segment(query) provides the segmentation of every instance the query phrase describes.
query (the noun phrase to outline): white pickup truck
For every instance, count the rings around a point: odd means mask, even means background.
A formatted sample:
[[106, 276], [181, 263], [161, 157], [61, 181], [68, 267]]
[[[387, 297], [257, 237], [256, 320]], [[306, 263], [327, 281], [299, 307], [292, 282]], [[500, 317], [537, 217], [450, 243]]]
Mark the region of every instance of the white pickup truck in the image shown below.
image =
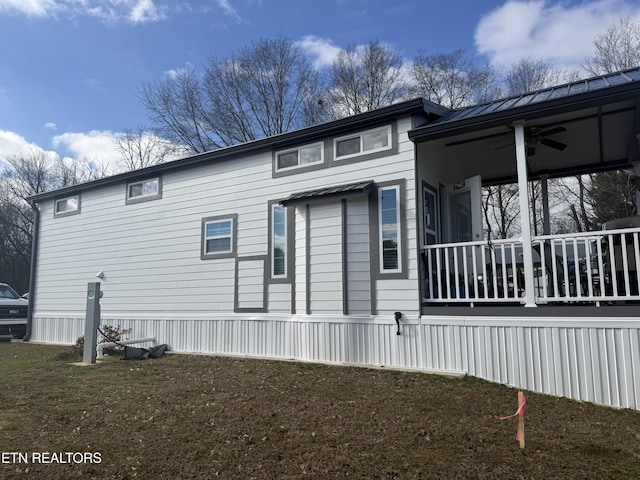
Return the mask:
[[10, 335], [14, 338], [23, 338], [26, 333], [28, 305], [27, 301], [19, 296], [9, 285], [0, 282], [0, 336], [6, 336]]

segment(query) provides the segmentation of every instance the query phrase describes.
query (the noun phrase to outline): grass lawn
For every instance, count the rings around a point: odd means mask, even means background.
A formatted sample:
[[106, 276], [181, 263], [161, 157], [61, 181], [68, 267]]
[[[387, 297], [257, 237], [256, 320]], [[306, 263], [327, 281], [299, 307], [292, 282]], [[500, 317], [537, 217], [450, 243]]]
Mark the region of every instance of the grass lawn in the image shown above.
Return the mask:
[[167, 355], [157, 360], [125, 361], [115, 358], [90, 367], [77, 366], [58, 358], [68, 347], [13, 342], [0, 344], [0, 478], [5, 479], [211, 479], [332, 479], [341, 478], [374, 479], [640, 479], [640, 412], [607, 408], [527, 392], [526, 447], [523, 451], [515, 440], [517, 419], [500, 421], [498, 417], [512, 414], [518, 405], [516, 390], [471, 378], [447, 378], [419, 373], [207, 356]]

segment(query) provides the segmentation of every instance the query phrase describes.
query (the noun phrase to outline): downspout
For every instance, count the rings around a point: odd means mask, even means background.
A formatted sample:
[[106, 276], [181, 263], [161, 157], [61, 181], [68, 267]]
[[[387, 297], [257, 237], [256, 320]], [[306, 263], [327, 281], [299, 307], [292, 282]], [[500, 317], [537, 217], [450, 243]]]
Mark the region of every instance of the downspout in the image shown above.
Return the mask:
[[526, 149], [524, 131], [524, 121], [519, 121], [514, 123], [515, 131], [515, 139], [517, 170], [520, 207], [520, 213], [522, 240], [525, 289], [525, 307], [537, 307], [535, 302], [534, 281], [530, 210], [527, 185], [528, 187], [526, 156]]
[[27, 318], [27, 326], [25, 336], [23, 337], [23, 341], [29, 341], [32, 332], [33, 310], [35, 296], [36, 276], [36, 267], [38, 255], [39, 234], [40, 214], [37, 202], [30, 202], [30, 206], [34, 212], [31, 259], [29, 285], [28, 311]]

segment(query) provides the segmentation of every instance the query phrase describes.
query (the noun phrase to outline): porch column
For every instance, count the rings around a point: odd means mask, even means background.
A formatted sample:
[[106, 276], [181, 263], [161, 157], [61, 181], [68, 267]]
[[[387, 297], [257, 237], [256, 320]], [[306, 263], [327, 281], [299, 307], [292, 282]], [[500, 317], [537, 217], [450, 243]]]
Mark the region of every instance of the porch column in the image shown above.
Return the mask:
[[528, 195], [528, 187], [524, 125], [523, 121], [514, 122], [515, 132], [515, 141], [518, 183], [520, 207], [520, 215], [522, 238], [523, 259], [525, 290], [525, 307], [536, 307], [534, 291], [534, 279], [530, 211], [530, 207]]

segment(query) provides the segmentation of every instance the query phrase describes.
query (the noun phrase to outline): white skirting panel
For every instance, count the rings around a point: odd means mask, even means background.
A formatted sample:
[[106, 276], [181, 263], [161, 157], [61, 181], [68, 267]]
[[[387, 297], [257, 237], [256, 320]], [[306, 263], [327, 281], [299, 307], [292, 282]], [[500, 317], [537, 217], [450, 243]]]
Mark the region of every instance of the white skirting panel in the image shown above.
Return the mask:
[[[158, 343], [167, 343], [173, 351], [224, 354], [323, 362], [383, 366], [445, 372], [463, 372], [492, 381], [538, 392], [617, 407], [640, 409], [640, 318], [593, 319], [575, 318], [436, 317], [430, 316], [403, 322], [400, 335], [396, 335], [396, 323], [386, 318], [297, 316], [290, 318], [266, 314], [236, 315], [193, 319], [167, 318], [110, 318], [103, 315], [102, 324], [132, 330], [130, 338], [154, 336]], [[34, 317], [31, 340], [54, 343], [73, 344], [84, 332], [84, 320], [78, 316], [63, 318], [51, 315]]]
[[528, 390], [616, 407], [640, 409], [640, 318], [627, 319], [536, 319], [524, 318], [512, 319], [452, 318], [448, 320], [444, 318], [422, 317], [422, 337], [427, 369], [462, 370], [474, 376]]

